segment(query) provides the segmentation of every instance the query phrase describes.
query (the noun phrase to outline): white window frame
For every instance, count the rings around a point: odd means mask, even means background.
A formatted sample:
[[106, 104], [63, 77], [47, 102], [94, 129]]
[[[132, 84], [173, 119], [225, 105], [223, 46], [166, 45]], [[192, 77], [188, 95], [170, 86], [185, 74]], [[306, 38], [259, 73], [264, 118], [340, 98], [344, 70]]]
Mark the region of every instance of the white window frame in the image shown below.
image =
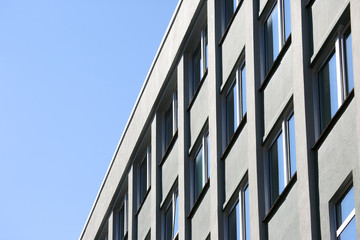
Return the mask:
[[[268, 204], [269, 204], [267, 208], [269, 210], [272, 205], [273, 205], [275, 201], [271, 203], [272, 196], [272, 192], [271, 190], [273, 182], [271, 181], [272, 179], [272, 174], [270, 164], [270, 150], [274, 145], [277, 141], [281, 133], [282, 133], [283, 153], [282, 151], [283, 157], [284, 188], [281, 192], [279, 188], [279, 197], [290, 181], [292, 177], [291, 174], [291, 166], [290, 151], [289, 120], [293, 117], [295, 117], [294, 115], [294, 111], [292, 110], [287, 114], [285, 115], [286, 117], [282, 119], [281, 124], [281, 128], [276, 134], [272, 141], [267, 150], [267, 164], [266, 169], [268, 176], [267, 175], [268, 183]], [[296, 144], [295, 146], [295, 153], [296, 151]], [[295, 122], [295, 118], [294, 119]]]
[[[114, 239], [118, 240], [122, 240], [125, 239], [126, 236], [128, 231], [128, 194], [126, 193], [123, 198], [121, 205], [119, 207], [116, 211], [116, 219], [114, 223], [115, 227], [114, 235]], [[124, 211], [124, 221], [123, 232], [123, 236], [120, 236], [120, 224], [119, 220], [120, 216], [120, 212], [123, 207]]]
[[[143, 201], [144, 201], [146, 194], [146, 193], [149, 189], [151, 185], [151, 145], [149, 144], [146, 148], [146, 152], [144, 156], [138, 165], [138, 176], [137, 178], [138, 182], [137, 192], [138, 208]], [[144, 161], [146, 161], [146, 191], [144, 194], [144, 196], [140, 196], [141, 194], [141, 166]]]
[[[237, 94], [236, 95], [236, 99], [233, 100], [236, 101], [237, 111], [236, 115], [237, 114], [236, 118], [237, 120], [237, 125], [233, 127], [235, 127], [234, 132], [231, 137], [227, 135], [230, 133], [228, 123], [227, 117], [228, 113], [228, 106], [225, 106], [226, 110], [225, 111], [225, 124], [226, 134], [225, 147], [228, 145], [233, 135], [235, 133], [246, 113], [242, 114], [243, 113], [244, 103], [242, 100], [243, 94], [242, 84], [244, 80], [243, 78], [242, 80], [242, 71], [245, 70], [246, 72], [246, 64], [244, 59], [236, 68], [235, 72], [235, 76], [226, 94], [225, 99], [225, 104], [227, 104], [227, 96], [228, 98], [230, 92], [236, 87]], [[245, 76], [245, 80], [246, 82], [246, 78]], [[244, 91], [246, 92], [246, 88]]]
[[[206, 48], [208, 45], [208, 28], [206, 23], [201, 29], [200, 34], [200, 43], [198, 40], [197, 44], [194, 49], [192, 55], [192, 65], [191, 90], [192, 90], [190, 95], [192, 98], [195, 94], [197, 89], [201, 83], [208, 68], [208, 53]], [[200, 61], [199, 65], [200, 69], [199, 68], [200, 74], [200, 78], [198, 81], [197, 85], [195, 87], [195, 78], [197, 78], [198, 77], [194, 75], [195, 70], [194, 67], [195, 62], [194, 58], [194, 54], [199, 44], [200, 44]]]
[[353, 199], [354, 207], [352, 210], [343, 222], [338, 228], [337, 225], [337, 217], [338, 219], [336, 207], [337, 209], [337, 207], [349, 192], [352, 188], [353, 192], [355, 190], [352, 181], [352, 175], [345, 180], [345, 181], [335, 195], [331, 201], [330, 199], [330, 208], [331, 226], [330, 226], [332, 234], [331, 235], [332, 239], [338, 239], [341, 234], [346, 228], [351, 221], [355, 216], [355, 198]]
[[[322, 64], [318, 71], [318, 75], [317, 84], [319, 90], [321, 90], [319, 80], [320, 82], [319, 74], [325, 65], [329, 62], [331, 54], [335, 51], [336, 67], [337, 77], [336, 75], [337, 87], [337, 96], [338, 110], [341, 106], [345, 100], [348, 95], [349, 89], [347, 89], [347, 82], [348, 80], [346, 74], [346, 46], [345, 42], [346, 42], [345, 36], [349, 31], [351, 35], [351, 28], [350, 23], [345, 26], [347, 27], [340, 26], [336, 36], [334, 46], [329, 52], [325, 60]], [[319, 108], [320, 108], [318, 119], [319, 117], [319, 131], [316, 131], [320, 134], [327, 126], [321, 126], [321, 114], [323, 106], [322, 106], [318, 95]], [[318, 90], [318, 94], [320, 94], [319, 92]]]
[[173, 137], [178, 127], [178, 108], [177, 97], [177, 93], [175, 90], [172, 95], [172, 99], [171, 102], [166, 109], [163, 114], [163, 145], [163, 153], [165, 153], [165, 152], [171, 143], [171, 139], [170, 138], [168, 144], [166, 141], [167, 132], [166, 125], [166, 114], [170, 107], [172, 107], [172, 137]]
[[201, 77], [200, 82], [204, 76], [206, 71], [207, 71], [208, 65], [207, 66], [208, 60], [207, 52], [205, 47], [209, 45], [205, 43], [208, 42], [208, 29], [206, 24], [202, 29], [201, 32], [201, 64], [200, 62], [201, 67], [200, 71], [201, 73]]
[[[164, 221], [163, 222], [163, 238], [161, 239], [166, 239], [166, 214], [171, 204], [172, 215], [171, 220], [172, 218], [171, 229], [171, 233], [172, 239], [177, 239], [178, 237], [179, 232], [176, 233], [174, 237], [175, 218], [176, 200], [176, 199], [178, 196], [178, 190], [177, 188], [171, 193], [171, 197], [169, 202], [166, 206], [163, 216]], [[178, 220], [179, 222], [179, 219]]]
[[[275, 0], [264, 22], [264, 34], [267, 35], [266, 32], [266, 28], [267, 22], [271, 16], [276, 6], [278, 7], [278, 37], [279, 41], [278, 42], [279, 51], [278, 55], [280, 53], [287, 40], [285, 34], [285, 17], [284, 0]], [[268, 63], [267, 62], [268, 57], [267, 57], [268, 37], [269, 36], [266, 36], [265, 41], [265, 62], [266, 70], [265, 74], [267, 74], [269, 71], [274, 62], [273, 60], [272, 64]], [[291, 23], [291, 18], [290, 20], [290, 25]]]
[[[194, 155], [192, 162], [192, 189], [193, 194], [191, 194], [193, 199], [192, 201], [193, 203], [194, 204], [198, 197], [199, 197], [202, 190], [210, 177], [210, 173], [208, 171], [209, 167], [208, 164], [210, 164], [209, 154], [209, 150], [207, 146], [207, 142], [209, 138], [209, 133], [210, 132], [206, 131], [202, 134], [201, 141], [201, 142], [197, 149], [196, 153]], [[200, 191], [199, 196], [195, 197], [195, 187], [196, 183], [195, 180], [196, 162], [196, 158], [200, 152], [200, 150], [203, 157], [202, 158], [202, 188]]]
[[[227, 226], [226, 230], [227, 232], [227, 236], [225, 237], [229, 238], [230, 233], [229, 232], [229, 225], [230, 227], [229, 218], [230, 214], [235, 210], [236, 212], [236, 205], [239, 204], [239, 223], [240, 240], [242, 240], [246, 239], [246, 222], [245, 217], [246, 219], [245, 210], [246, 206], [245, 205], [245, 190], [249, 188], [249, 185], [247, 181], [246, 182], [240, 189], [238, 196], [235, 201], [227, 215]], [[249, 208], [250, 210], [250, 205]]]

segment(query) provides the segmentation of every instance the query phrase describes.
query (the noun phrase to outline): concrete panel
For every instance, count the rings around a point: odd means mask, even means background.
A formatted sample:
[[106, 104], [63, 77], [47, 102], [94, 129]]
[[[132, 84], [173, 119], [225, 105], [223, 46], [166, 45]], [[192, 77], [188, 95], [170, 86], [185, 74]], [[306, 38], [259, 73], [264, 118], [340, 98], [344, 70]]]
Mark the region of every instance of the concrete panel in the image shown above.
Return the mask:
[[151, 211], [151, 199], [148, 195], [137, 217], [137, 235], [139, 240], [145, 239], [145, 238], [147, 234], [150, 229], [151, 224], [152, 220]]
[[299, 215], [298, 205], [299, 207], [298, 200], [298, 186], [296, 182], [288, 194], [286, 199], [281, 205], [277, 211], [268, 223], [268, 240], [284, 240], [293, 239], [291, 240], [301, 239], [301, 234], [299, 226]]
[[208, 116], [209, 111], [207, 110], [209, 109], [208, 102], [208, 82], [209, 82], [206, 78], [193, 104], [189, 113], [190, 117], [190, 146], [193, 146], [197, 137], [199, 136], [200, 132], [203, 127], [206, 120]]
[[316, 0], [312, 6], [312, 11], [313, 44], [315, 52], [320, 48], [330, 32], [334, 28], [335, 24], [338, 20], [345, 9], [349, 1], [347, 0]]
[[264, 123], [265, 135], [267, 135], [271, 129], [273, 125], [281, 113], [291, 96], [293, 92], [292, 68], [292, 48], [291, 45], [285, 54], [283, 59], [281, 63], [264, 90]]
[[162, 178], [162, 196], [161, 201], [163, 201], [167, 195], [171, 188], [178, 174], [178, 141], [176, 141], [172, 149], [167, 158], [163, 164], [161, 168]]
[[228, 78], [232, 71], [240, 55], [242, 50], [244, 49], [247, 31], [246, 33], [246, 24], [244, 24], [247, 18], [246, 9], [246, 5], [243, 3], [235, 17], [223, 43], [222, 44], [222, 81], [225, 82]]
[[356, 123], [355, 116], [356, 110], [354, 101], [352, 101], [342, 116], [336, 124], [323, 143], [318, 151], [319, 191], [320, 215], [321, 234], [323, 239], [330, 239], [329, 201], [334, 195], [351, 171], [357, 169], [358, 158], [356, 130]]
[[207, 236], [210, 231], [210, 197], [209, 190], [202, 200], [191, 221], [191, 239], [201, 239], [205, 240]]
[[248, 137], [246, 124], [237, 139], [228, 155], [224, 160], [225, 168], [225, 203], [229, 200], [248, 168], [248, 150], [247, 152], [248, 147], [247, 143]]

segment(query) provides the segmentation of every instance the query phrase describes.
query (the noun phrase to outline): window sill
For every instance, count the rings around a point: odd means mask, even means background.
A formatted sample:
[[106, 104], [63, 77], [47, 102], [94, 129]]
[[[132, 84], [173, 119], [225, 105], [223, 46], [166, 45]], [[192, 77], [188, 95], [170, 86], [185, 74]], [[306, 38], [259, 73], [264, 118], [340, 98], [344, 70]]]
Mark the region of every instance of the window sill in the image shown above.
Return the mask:
[[232, 148], [232, 147], [234, 144], [240, 133], [244, 127], [247, 121], [247, 114], [246, 112], [242, 119], [239, 125], [233, 135], [229, 141], [229, 142], [226, 147], [220, 159], [223, 160], [224, 160]]
[[203, 187], [199, 195], [195, 201], [192, 208], [191, 209], [187, 217], [188, 219], [192, 218], [194, 214], [199, 206], [206, 193], [209, 188], [210, 183], [210, 179], [209, 178]]
[[319, 149], [322, 144], [329, 134], [345, 111], [354, 97], [354, 89], [353, 89], [346, 98], [343, 103], [336, 112], [324, 129], [320, 135], [318, 139], [315, 143], [311, 150], [315, 151]]
[[221, 46], [225, 39], [234, 20], [243, 2], [243, 0], [241, 0], [238, 4], [230, 20], [229, 21], [229, 22], [224, 32], [222, 37], [221, 38], [219, 44], [218, 42], [218, 46]]
[[147, 190], [147, 191], [144, 196], [139, 206], [138, 207], [137, 212], [136, 210], [135, 216], [137, 216], [141, 210], [142, 206], [143, 206], [146, 199], [149, 194], [149, 193], [151, 189], [151, 184], [148, 189]]
[[172, 149], [173, 146], [176, 141], [178, 134], [178, 129], [176, 129], [175, 133], [170, 141], [170, 143], [169, 143], [167, 148], [166, 149], [160, 162], [159, 163], [159, 167], [161, 167], [165, 161], [167, 157]]
[[205, 74], [204, 72], [203, 76], [200, 81], [191, 99], [187, 108], [188, 113], [189, 112], [193, 104], [194, 103], [197, 96], [206, 78], [208, 73], [208, 69], [206, 69]]
[[266, 87], [274, 73], [275, 73], [291, 44], [292, 39], [291, 32], [288, 38], [282, 48], [277, 57], [268, 71], [259, 89], [259, 91], [263, 91]]
[[270, 209], [265, 217], [264, 216], [263, 223], [266, 223], [270, 221], [271, 219], [275, 214], [285, 200], [289, 193], [292, 188], [296, 182], [297, 180], [297, 171], [296, 171], [293, 176], [285, 187], [283, 191], [281, 193], [277, 198]]

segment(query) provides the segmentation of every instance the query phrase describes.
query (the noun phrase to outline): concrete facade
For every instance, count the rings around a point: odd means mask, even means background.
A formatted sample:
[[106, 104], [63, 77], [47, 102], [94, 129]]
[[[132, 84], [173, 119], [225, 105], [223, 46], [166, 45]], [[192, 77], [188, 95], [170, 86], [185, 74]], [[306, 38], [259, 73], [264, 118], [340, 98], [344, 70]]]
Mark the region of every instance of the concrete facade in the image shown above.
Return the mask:
[[[290, 0], [291, 33], [279, 46], [279, 53], [269, 68], [266, 68], [267, 47], [266, 23], [276, 4], [280, 10], [285, 0], [240, 0], [229, 19], [225, 22], [226, 4], [234, 1], [216, 0], [180, 0], [139, 95], [79, 239], [118, 240], [120, 235], [118, 213], [125, 208], [124, 239], [134, 240], [153, 239], [165, 239], [165, 215], [170, 206], [175, 206], [174, 198], [178, 196], [178, 233], [175, 239], [230, 239], [229, 216], [244, 189], [248, 188], [250, 231], [247, 237], [255, 239], [336, 239], [336, 213], [334, 209], [349, 187], [353, 187], [357, 238], [360, 239], [360, 213], [360, 99], [357, 94], [360, 90], [360, 61], [360, 28], [356, 27], [360, 22], [360, 0]], [[332, 52], [345, 52], [336, 45], [343, 31], [351, 32], [354, 88], [347, 93], [337, 90], [341, 97], [335, 112], [325, 126], [321, 125], [321, 108], [319, 74]], [[295, 137], [296, 171], [285, 183], [275, 201], [271, 201], [269, 153], [280, 132], [288, 137], [285, 123], [292, 114], [295, 124]], [[241, 66], [246, 70], [246, 114], [241, 114], [232, 136], [228, 139], [227, 108], [226, 99]], [[209, 172], [203, 164], [202, 187], [198, 196], [194, 196], [196, 179], [194, 162], [199, 151], [207, 152], [202, 156], [209, 159]], [[194, 56], [198, 45], [207, 60], [207, 70], [203, 67], [200, 82], [194, 87]], [[166, 143], [167, 124], [165, 119], [170, 108], [172, 109], [172, 138]], [[207, 49], [202, 41], [205, 29], [207, 33]], [[341, 79], [347, 79], [340, 72], [347, 72], [343, 69], [336, 72]], [[146, 179], [142, 179], [141, 168], [146, 172]], [[238, 91], [237, 104], [243, 104]], [[280, 34], [286, 28], [284, 23], [280, 28]], [[285, 149], [290, 140], [284, 142]], [[280, 14], [279, 22], [284, 21]]]

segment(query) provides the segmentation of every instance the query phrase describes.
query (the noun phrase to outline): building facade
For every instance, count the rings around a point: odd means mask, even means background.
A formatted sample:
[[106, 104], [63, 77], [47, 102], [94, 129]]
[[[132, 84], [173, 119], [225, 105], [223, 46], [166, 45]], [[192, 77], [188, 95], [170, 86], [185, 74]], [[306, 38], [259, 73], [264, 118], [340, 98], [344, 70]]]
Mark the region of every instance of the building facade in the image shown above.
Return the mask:
[[360, 41], [360, 0], [180, 0], [139, 95], [79, 239], [119, 240], [168, 239], [344, 239], [360, 239], [360, 161], [359, 154], [360, 142], [360, 70]]

